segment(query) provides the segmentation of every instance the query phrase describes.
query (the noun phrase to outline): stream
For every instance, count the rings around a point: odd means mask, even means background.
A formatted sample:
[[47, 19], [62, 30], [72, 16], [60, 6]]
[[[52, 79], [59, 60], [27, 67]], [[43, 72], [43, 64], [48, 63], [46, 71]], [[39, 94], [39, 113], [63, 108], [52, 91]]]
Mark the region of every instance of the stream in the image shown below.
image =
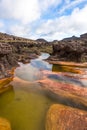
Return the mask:
[[[61, 103], [63, 104], [63, 102], [61, 102], [61, 99], [57, 100], [56, 100], [55, 96], [51, 95], [52, 94], [42, 88], [38, 81], [42, 80], [44, 77], [44, 71], [49, 72], [63, 73], [67, 75], [69, 74], [71, 76], [66, 76], [62, 75], [58, 76], [50, 74], [49, 73], [48, 78], [56, 81], [57, 82], [64, 82], [73, 84], [80, 85], [83, 87], [86, 87], [87, 85], [87, 81], [85, 80], [81, 82], [78, 80], [74, 78], [69, 78], [74, 74], [75, 76], [77, 72], [78, 74], [78, 67], [76, 72], [73, 68], [69, 70], [67, 66], [52, 65], [45, 61], [43, 60], [49, 57], [49, 54], [45, 53], [43, 53], [36, 59], [34, 59], [28, 64], [19, 63], [20, 66], [15, 69], [14, 77], [12, 81], [10, 83], [11, 89], [1, 94], [0, 95], [0, 117], [3, 117], [7, 119], [11, 122], [12, 130], [45, 130], [45, 128], [46, 114], [50, 106], [55, 103]], [[83, 71], [86, 68], [82, 68]]]

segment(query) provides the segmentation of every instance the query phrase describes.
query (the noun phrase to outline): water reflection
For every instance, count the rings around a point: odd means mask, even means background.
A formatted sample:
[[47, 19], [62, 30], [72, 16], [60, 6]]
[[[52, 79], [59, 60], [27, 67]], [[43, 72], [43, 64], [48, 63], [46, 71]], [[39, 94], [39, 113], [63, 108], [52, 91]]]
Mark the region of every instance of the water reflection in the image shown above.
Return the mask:
[[15, 76], [16, 76], [24, 80], [31, 81], [31, 82], [36, 80], [40, 80], [41, 79], [43, 75], [42, 76], [41, 70], [45, 70], [43, 69], [47, 70], [51, 70], [52, 69], [52, 65], [48, 65], [50, 64], [46, 62], [41, 59], [45, 59], [50, 55], [46, 53], [44, 54], [43, 52], [42, 55], [38, 58], [30, 61], [32, 62], [29, 64], [18, 63], [20, 64], [20, 67], [17, 68], [15, 72]]
[[78, 85], [80, 85], [82, 87], [87, 87], [87, 80], [85, 78], [81, 79], [83, 77], [84, 77], [86, 70], [86, 68], [80, 68], [73, 66], [70, 67], [70, 66], [61, 65], [57, 64], [53, 64], [52, 68], [52, 72], [56, 72], [59, 73], [57, 72], [62, 73], [58, 75], [58, 74], [50, 74], [48, 77], [52, 79], [55, 79], [57, 81], [64, 81], [66, 83], [72, 83]]
[[[11, 90], [6, 92], [1, 95], [0, 96], [0, 116], [6, 118], [11, 122], [12, 130], [45, 130], [45, 120], [46, 112], [51, 104], [55, 103], [55, 101], [51, 100], [46, 94], [44, 90], [40, 89], [40, 87], [37, 87], [37, 90], [35, 86], [38, 86], [38, 84], [30, 84], [26, 82], [25, 81], [25, 85], [19, 81], [21, 81], [20, 79], [17, 83], [17, 85], [15, 80], [10, 84], [14, 84], [14, 85]], [[14, 91], [13, 89], [14, 87]]]
[[52, 69], [53, 72], [69, 72], [67, 73], [71, 72], [69, 73], [74, 73], [77, 74], [75, 73], [79, 74], [81, 71], [76, 68], [77, 67], [72, 67], [61, 65], [53, 64]]
[[[59, 103], [75, 107], [81, 108], [83, 109], [84, 107], [80, 102], [72, 100], [73, 96], [71, 99], [66, 93], [66, 90], [63, 95], [62, 93], [58, 91], [58, 93], [56, 96], [54, 93], [43, 90], [44, 87], [37, 81], [36, 83], [36, 80], [40, 80], [39, 81], [43, 79], [43, 75], [46, 78], [50, 79], [51, 81], [56, 80], [57, 83], [62, 82], [66, 83], [66, 82], [70, 83], [81, 84], [81, 82], [77, 79], [74, 78], [74, 73], [75, 74], [80, 74], [80, 73], [76, 68], [76, 71], [74, 67], [68, 67], [60, 65], [53, 65], [53, 66], [42, 60], [45, 59], [50, 55], [46, 54], [42, 53], [42, 54], [39, 58], [32, 60], [31, 59], [31, 63], [27, 64], [18, 63], [21, 65], [15, 71], [15, 76], [14, 80], [10, 83], [10, 81], [8, 85], [12, 88], [10, 90], [0, 95], [0, 116], [4, 117], [10, 120], [12, 126], [12, 130], [45, 130], [45, 119], [46, 113], [48, 109], [50, 106], [51, 105], [55, 103]], [[48, 82], [47, 80], [47, 86], [51, 87], [55, 86], [54, 82]], [[73, 77], [66, 76], [62, 75], [67, 72], [70, 76], [70, 73], [72, 73]], [[45, 82], [44, 86], [46, 84], [46, 80]]]

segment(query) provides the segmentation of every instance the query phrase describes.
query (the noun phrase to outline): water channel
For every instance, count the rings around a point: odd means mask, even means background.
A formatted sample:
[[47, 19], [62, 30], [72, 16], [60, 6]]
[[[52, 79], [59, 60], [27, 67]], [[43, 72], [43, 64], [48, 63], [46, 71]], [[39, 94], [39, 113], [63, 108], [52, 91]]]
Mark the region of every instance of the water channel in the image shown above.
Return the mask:
[[[70, 73], [74, 73], [73, 71], [71, 72], [67, 72], [70, 71], [65, 68], [67, 67], [60, 68], [60, 66], [54, 65], [52, 65], [44, 61], [43, 59], [46, 59], [49, 55], [50, 54], [43, 53], [42, 54], [39, 58], [31, 60], [32, 61], [28, 64], [24, 64], [20, 63], [20, 67], [17, 67], [15, 71], [13, 81], [9, 84], [11, 87], [11, 89], [1, 94], [0, 95], [0, 117], [2, 117], [6, 118], [11, 122], [12, 130], [45, 130], [45, 126], [46, 114], [50, 106], [55, 103], [57, 103], [60, 101], [55, 100], [55, 98], [50, 95], [46, 90], [42, 89], [40, 85], [37, 81], [43, 79], [42, 71], [44, 70], [57, 72], [61, 71]], [[80, 83], [75, 81], [77, 80], [72, 80], [69, 78], [61, 76], [59, 77], [54, 76], [54, 78], [51, 74], [49, 77], [50, 79], [59, 81], [64, 80], [67, 82], [72, 82], [78, 84]]]

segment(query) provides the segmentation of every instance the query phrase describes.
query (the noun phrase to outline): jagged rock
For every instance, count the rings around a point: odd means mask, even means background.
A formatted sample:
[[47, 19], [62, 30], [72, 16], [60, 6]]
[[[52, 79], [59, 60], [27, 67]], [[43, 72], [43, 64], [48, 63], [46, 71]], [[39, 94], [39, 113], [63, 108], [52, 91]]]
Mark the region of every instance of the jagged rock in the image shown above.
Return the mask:
[[50, 55], [49, 60], [65, 61], [82, 62], [87, 62], [87, 34], [84, 34], [79, 37], [81, 38], [78, 38], [74, 36], [70, 38], [66, 38], [62, 40], [57, 42], [56, 45], [54, 42], [53, 47], [53, 52], [51, 56]]
[[3, 118], [0, 118], [0, 130], [11, 130], [11, 126], [8, 120]]
[[2, 78], [11, 76], [7, 71], [11, 69], [13, 67], [17, 66], [17, 61], [15, 56], [12, 51], [13, 51], [12, 46], [7, 43], [0, 43], [0, 80]]
[[5, 43], [0, 43], [0, 54], [3, 54], [1, 55], [6, 54], [12, 53], [12, 48], [9, 44]]
[[87, 112], [85, 111], [80, 110], [78, 109], [65, 106], [57, 104], [55, 104], [51, 106], [47, 114], [46, 123], [46, 130], [87, 130]]
[[86, 62], [87, 60], [87, 44], [85, 43], [81, 43], [73, 41], [74, 42], [62, 42], [61, 40], [61, 42], [55, 45], [54, 43], [53, 48], [53, 53], [51, 54], [55, 55], [58, 60], [63, 61], [69, 61], [82, 62]]

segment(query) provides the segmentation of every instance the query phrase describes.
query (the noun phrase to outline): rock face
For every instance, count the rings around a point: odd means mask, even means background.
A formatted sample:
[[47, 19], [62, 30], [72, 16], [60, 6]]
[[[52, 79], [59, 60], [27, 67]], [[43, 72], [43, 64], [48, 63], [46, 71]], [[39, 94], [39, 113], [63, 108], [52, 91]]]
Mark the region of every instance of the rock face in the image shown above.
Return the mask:
[[53, 45], [53, 51], [52, 56], [48, 59], [51, 60], [56, 60], [54, 59], [62, 61], [67, 61], [82, 62], [86, 62], [87, 60], [87, 34], [83, 34], [85, 35], [81, 35], [80, 38], [73, 37], [64, 39], [65, 40], [62, 40]]
[[10, 75], [7, 71], [11, 69], [11, 68], [16, 66], [17, 64], [16, 58], [15, 57], [13, 53], [12, 52], [12, 48], [9, 44], [5, 43], [0, 43], [0, 78], [2, 78], [10, 76]]
[[9, 44], [5, 43], [0, 43], [0, 54], [7, 54], [12, 53], [12, 48]]
[[46, 123], [46, 130], [87, 130], [87, 112], [85, 111], [84, 111], [77, 109], [61, 105], [55, 104], [56, 105], [52, 105], [49, 110], [47, 114]]
[[3, 118], [0, 118], [0, 130], [11, 130], [11, 127], [9, 121]]

